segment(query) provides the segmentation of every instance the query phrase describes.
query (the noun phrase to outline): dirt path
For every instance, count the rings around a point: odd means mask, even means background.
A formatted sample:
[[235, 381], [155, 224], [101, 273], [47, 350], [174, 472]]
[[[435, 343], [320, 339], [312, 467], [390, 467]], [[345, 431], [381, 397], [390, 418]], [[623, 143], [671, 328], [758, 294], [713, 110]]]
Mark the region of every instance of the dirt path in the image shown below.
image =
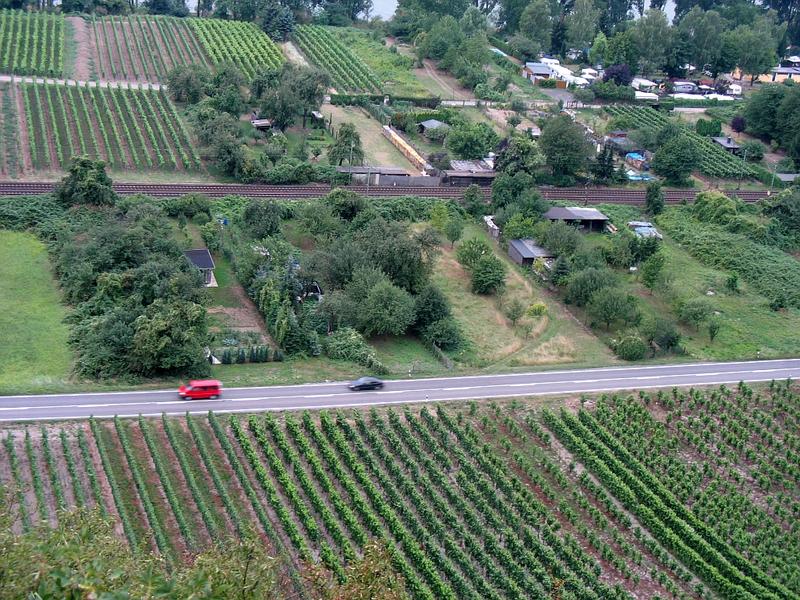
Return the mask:
[[94, 45], [91, 33], [85, 20], [80, 17], [65, 17], [72, 27], [76, 49], [75, 63], [73, 73], [76, 80], [89, 80], [91, 77], [89, 65]]
[[[429, 59], [423, 61], [423, 70], [425, 74], [445, 90], [450, 97], [454, 99], [470, 99], [472, 95], [463, 90], [456, 80], [451, 76], [441, 73]], [[414, 70], [419, 72], [419, 69]]]
[[28, 131], [28, 127], [22, 94], [18, 92], [18, 87], [15, 85], [11, 85], [11, 93], [16, 106], [19, 126], [18, 130], [19, 136], [18, 143], [18, 147], [22, 160], [22, 167], [23, 175], [33, 171], [33, 158], [31, 155], [31, 146]]
[[284, 54], [289, 61], [295, 64], [303, 66], [309, 66], [308, 62], [295, 45], [291, 42], [288, 41], [280, 44]]

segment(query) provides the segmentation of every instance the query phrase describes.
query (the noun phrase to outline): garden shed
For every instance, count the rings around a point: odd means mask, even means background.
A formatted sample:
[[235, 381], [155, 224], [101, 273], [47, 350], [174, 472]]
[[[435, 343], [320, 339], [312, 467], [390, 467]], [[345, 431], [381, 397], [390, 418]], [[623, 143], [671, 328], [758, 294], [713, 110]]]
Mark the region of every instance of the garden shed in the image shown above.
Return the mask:
[[419, 128], [421, 133], [426, 136], [431, 135], [435, 131], [445, 131], [450, 128], [447, 124], [436, 119], [428, 119], [419, 123]]
[[608, 217], [595, 208], [576, 207], [553, 207], [542, 216], [546, 219], [552, 221], [563, 221], [571, 225], [575, 225], [590, 231], [603, 231], [609, 221]]
[[720, 146], [728, 152], [734, 154], [738, 154], [740, 149], [740, 145], [730, 137], [726, 136], [722, 136], [718, 137], [713, 137], [711, 138], [713, 142]]
[[215, 265], [213, 258], [206, 247], [201, 249], [195, 249], [184, 251], [184, 254], [188, 261], [199, 270], [203, 276], [204, 284], [207, 287], [216, 287], [216, 281], [214, 277], [213, 272]]
[[536, 244], [535, 240], [529, 239], [514, 239], [509, 242], [508, 253], [511, 260], [517, 264], [527, 266], [532, 265], [535, 260], [539, 258], [546, 260], [555, 258], [555, 254]]

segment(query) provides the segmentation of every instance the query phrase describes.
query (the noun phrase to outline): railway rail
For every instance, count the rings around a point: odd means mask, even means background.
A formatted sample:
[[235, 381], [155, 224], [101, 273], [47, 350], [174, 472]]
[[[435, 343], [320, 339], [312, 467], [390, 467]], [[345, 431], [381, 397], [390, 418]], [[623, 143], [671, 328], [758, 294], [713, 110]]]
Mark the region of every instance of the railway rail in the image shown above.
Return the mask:
[[[155, 197], [174, 197], [192, 193], [202, 194], [214, 198], [230, 195], [239, 195], [256, 198], [296, 199], [321, 197], [331, 191], [331, 186], [326, 184], [298, 185], [218, 184], [174, 184], [114, 183], [114, 190], [121, 195], [143, 194]], [[581, 204], [615, 203], [620, 204], [644, 204], [646, 191], [640, 189], [585, 187], [557, 188], [539, 187], [539, 191], [544, 198], [551, 200], [566, 200]], [[374, 186], [355, 185], [342, 187], [363, 195], [378, 197], [392, 197], [408, 195], [454, 199], [462, 198], [466, 188], [439, 186]], [[0, 196], [34, 195], [52, 192], [56, 184], [52, 182], [0, 182]], [[697, 190], [665, 189], [665, 199], [667, 203], [676, 203], [693, 200]], [[747, 202], [755, 202], [769, 195], [769, 191], [738, 190], [722, 190]], [[485, 195], [490, 196], [491, 188], [482, 188]]]

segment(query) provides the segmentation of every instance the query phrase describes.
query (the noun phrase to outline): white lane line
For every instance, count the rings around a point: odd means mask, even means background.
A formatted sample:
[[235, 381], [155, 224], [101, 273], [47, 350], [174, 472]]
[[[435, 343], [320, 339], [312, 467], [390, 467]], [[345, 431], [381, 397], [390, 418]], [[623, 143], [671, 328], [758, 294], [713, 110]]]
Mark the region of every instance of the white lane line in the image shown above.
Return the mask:
[[[549, 370], [513, 373], [503, 373], [476, 375], [463, 375], [455, 377], [445, 377], [389, 380], [394, 383], [407, 383], [431, 381], [451, 381], [505, 377], [513, 377], [558, 375], [588, 373], [602, 373], [609, 372], [668, 369], [690, 369], [698, 367], [749, 365], [765, 365], [780, 363], [785, 366], [775, 369], [767, 370], [763, 372], [795, 368], [800, 366], [800, 359], [787, 358], [782, 359], [718, 362], [704, 362], [658, 365], [603, 367], [581, 369]], [[137, 395], [167, 393], [176, 393], [174, 389], [150, 390], [114, 391], [102, 392], [37, 394], [0, 396], [0, 401], [11, 399], [61, 397], [80, 396]], [[248, 390], [257, 391], [261, 390], [346, 385], [348, 382], [317, 382], [296, 384], [255, 387], [227, 387], [223, 388], [231, 391], [242, 390]], [[678, 376], [692, 373], [679, 373], [672, 374]], [[747, 372], [762, 372], [761, 370], [753, 370]]]
[[[635, 377], [617, 377], [575, 381], [571, 380], [489, 384], [485, 385], [442, 388], [424, 388], [374, 391], [372, 395], [382, 396], [387, 395], [477, 390], [495, 388], [529, 388], [554, 385], [640, 381], [644, 380], [675, 379], [686, 377], [710, 377], [735, 375], [737, 383], [751, 371], [729, 372], [720, 372], [654, 375]], [[164, 401], [88, 404], [12, 407], [0, 407], [0, 412], [23, 411], [51, 409], [94, 408], [104, 408], [120, 406], [157, 406], [174, 404], [195, 406], [202, 401], [171, 400]], [[356, 395], [356, 392], [343, 391], [339, 393], [286, 396], [260, 396], [244, 398], [224, 398], [220, 400], [227, 403], [265, 401], [301, 401], [305, 399]], [[789, 369], [764, 369], [752, 372], [783, 372]], [[800, 377], [800, 372], [791, 371], [787, 377]], [[670, 385], [679, 386], [687, 384], [674, 382]], [[207, 402], [217, 402], [215, 399]]]
[[[672, 387], [677, 384], [671, 383], [627, 387], [629, 388], [607, 387], [585, 389], [548, 391], [524, 393], [483, 395], [448, 398], [436, 398], [428, 400], [408, 399], [388, 400], [384, 401], [332, 404], [304, 405], [288, 407], [265, 407], [236, 409], [222, 408], [211, 412], [222, 414], [235, 413], [249, 413], [333, 409], [338, 408], [357, 408], [371, 406], [402, 404], [422, 404], [434, 402], [448, 402], [502, 398], [506, 398], [604, 392], [611, 391], [625, 391], [643, 389], [655, 389]], [[186, 414], [197, 415], [206, 415], [209, 410], [196, 410], [192, 411], [168, 412], [105, 415], [93, 415], [97, 419], [115, 418], [161, 417], [163, 413], [169, 416], [182, 416]], [[45, 421], [86, 420], [90, 415], [75, 415], [56, 417], [0, 418], [0, 422], [27, 421]], [[742, 379], [732, 379], [701, 383], [705, 386], [710, 386], [734, 383], [738, 383]], [[772, 381], [774, 378], [747, 379], [747, 383], [754, 383]], [[676, 385], [681, 388], [681, 383]]]

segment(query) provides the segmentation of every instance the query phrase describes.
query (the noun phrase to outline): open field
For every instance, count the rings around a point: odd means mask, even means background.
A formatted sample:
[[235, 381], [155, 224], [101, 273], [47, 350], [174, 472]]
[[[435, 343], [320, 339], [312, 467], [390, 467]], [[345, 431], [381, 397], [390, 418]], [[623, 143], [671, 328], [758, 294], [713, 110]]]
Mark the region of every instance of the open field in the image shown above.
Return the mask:
[[165, 92], [139, 88], [106, 88], [53, 84], [19, 83], [18, 104], [25, 123], [22, 128], [23, 148], [29, 152], [31, 165], [36, 170], [67, 168], [74, 156], [85, 155], [102, 159], [113, 169], [162, 170], [194, 171], [201, 166], [187, 129]]
[[[0, 477], [13, 493], [17, 531], [41, 520], [55, 523], [59, 507], [98, 506], [118, 523], [118, 532], [135, 547], [157, 551], [174, 563], [216, 540], [254, 529], [275, 554], [320, 562], [339, 573], [373, 537], [384, 539], [412, 598], [696, 598], [701, 597], [792, 598], [800, 591], [796, 515], [800, 508], [796, 484], [798, 466], [796, 427], [800, 418], [800, 395], [781, 383], [757, 392], [747, 388], [593, 399], [550, 402], [543, 412], [541, 402], [477, 403], [451, 407], [292, 415], [222, 416], [97, 421], [40, 427], [7, 426], [0, 455]], [[778, 496], [779, 502], [762, 503], [766, 494]]]
[[59, 385], [69, 377], [72, 358], [67, 343], [68, 330], [63, 321], [66, 311], [60, 302], [59, 294], [51, 274], [46, 250], [43, 244], [30, 234], [7, 231], [0, 231], [0, 327], [3, 339], [0, 345], [0, 390], [7, 390], [22, 384], [45, 385]]
[[21, 75], [39, 75], [51, 77], [60, 77], [64, 71], [64, 17], [53, 13], [29, 13], [19, 10], [10, 10], [3, 8], [0, 12], [0, 72]]

